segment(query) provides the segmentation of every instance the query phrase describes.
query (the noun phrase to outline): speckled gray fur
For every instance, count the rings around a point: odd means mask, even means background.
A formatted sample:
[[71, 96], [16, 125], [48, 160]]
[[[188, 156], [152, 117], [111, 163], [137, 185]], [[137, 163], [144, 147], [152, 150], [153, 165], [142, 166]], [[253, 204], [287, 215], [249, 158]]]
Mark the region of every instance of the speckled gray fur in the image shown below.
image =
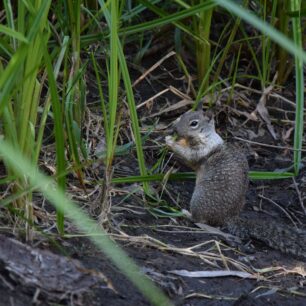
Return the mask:
[[259, 219], [247, 220], [240, 218], [239, 214], [245, 203], [245, 197], [248, 187], [248, 172], [249, 168], [245, 155], [242, 150], [234, 145], [225, 143], [215, 130], [213, 118], [204, 115], [202, 111], [184, 113], [174, 124], [174, 131], [177, 137], [169, 136], [166, 137], [166, 145], [196, 171], [196, 185], [191, 199], [190, 208], [193, 220], [196, 222], [204, 222], [211, 225], [222, 226], [226, 228], [230, 233], [243, 238], [253, 238], [261, 241], [274, 248], [286, 253], [298, 256], [306, 260], [306, 233], [297, 229], [284, 225]]
[[[228, 220], [239, 215], [245, 201], [245, 195], [248, 185], [248, 164], [244, 155], [232, 145], [224, 144], [206, 159], [203, 159], [196, 172], [196, 186], [191, 200], [190, 207], [193, 219], [198, 222], [203, 221], [212, 225], [222, 225]], [[222, 190], [219, 189], [222, 185]]]

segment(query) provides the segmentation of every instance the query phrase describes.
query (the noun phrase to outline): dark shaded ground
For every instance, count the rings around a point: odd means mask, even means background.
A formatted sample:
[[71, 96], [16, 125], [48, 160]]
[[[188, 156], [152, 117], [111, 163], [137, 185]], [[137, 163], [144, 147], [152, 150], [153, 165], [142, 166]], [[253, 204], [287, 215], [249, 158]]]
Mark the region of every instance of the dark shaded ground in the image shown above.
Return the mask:
[[[244, 254], [235, 252], [230, 248], [220, 245], [220, 250], [227, 259], [222, 259], [214, 241], [221, 241], [220, 237], [206, 233], [197, 229], [188, 221], [181, 219], [155, 218], [142, 207], [136, 204], [137, 199], [130, 198], [121, 208], [126, 210], [122, 211], [118, 207], [114, 210], [113, 221], [121, 222], [119, 228], [130, 236], [117, 235], [117, 240], [129, 255], [134, 259], [144, 272], [156, 282], [167, 294], [176, 305], [305, 305], [306, 298], [305, 277], [305, 262], [280, 253], [254, 241], [250, 242], [248, 248], [244, 248]], [[78, 259], [86, 268], [102, 272], [112, 284], [115, 290], [99, 284], [81, 296], [76, 295], [55, 304], [94, 305], [149, 305], [141, 295], [130, 283], [110, 262], [102, 253], [85, 238], [72, 238], [58, 241], [62, 246], [62, 250], [56, 248], [45, 241], [40, 247], [53, 249], [56, 253], [65, 253], [74, 259]], [[265, 196], [270, 198], [284, 206], [291, 212], [297, 212], [299, 208], [294, 190], [289, 187], [292, 181], [285, 180], [276, 182], [252, 183], [248, 197], [248, 203], [245, 215], [249, 217], [272, 218], [291, 224], [280, 209], [268, 203], [262, 203], [263, 212], [254, 212], [252, 208], [259, 208], [256, 196], [264, 186]], [[20, 285], [17, 280], [11, 280], [7, 271], [1, 271], [0, 284], [0, 305], [30, 305], [35, 293], [33, 289], [26, 288]], [[173, 270], [201, 271], [212, 270], [226, 270], [226, 265], [231, 270], [243, 269], [255, 274], [256, 269], [266, 269], [271, 271], [264, 274], [262, 270], [257, 276], [262, 276], [263, 280], [249, 279], [243, 279], [236, 277], [192, 278], [177, 276], [169, 272]], [[35, 299], [38, 305], [53, 305], [38, 295]], [[206, 245], [196, 248], [188, 254], [186, 249], [200, 244], [206, 241], [213, 241]], [[192, 187], [192, 183], [183, 183], [185, 190]], [[182, 188], [180, 183], [171, 184], [175, 187]], [[299, 216], [300, 220], [305, 224], [305, 217]], [[163, 242], [165, 246], [158, 245], [157, 240]], [[300, 183], [304, 173], [297, 182]], [[126, 211], [127, 206], [131, 212]], [[236, 260], [236, 265], [232, 260]]]

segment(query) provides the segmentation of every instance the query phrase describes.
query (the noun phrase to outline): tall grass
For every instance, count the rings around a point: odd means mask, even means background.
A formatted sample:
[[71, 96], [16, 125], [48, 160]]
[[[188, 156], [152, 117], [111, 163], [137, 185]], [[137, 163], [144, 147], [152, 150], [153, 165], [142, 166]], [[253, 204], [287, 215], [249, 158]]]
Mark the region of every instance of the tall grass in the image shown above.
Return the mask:
[[[102, 112], [104, 116], [104, 120], [107, 124], [107, 127], [104, 123], [105, 128], [107, 148], [106, 161], [106, 169], [104, 177], [104, 194], [100, 220], [102, 223], [107, 221], [107, 215], [109, 211], [108, 192], [110, 186], [112, 173], [112, 163], [115, 151], [118, 132], [120, 124], [117, 114], [118, 92], [119, 81], [122, 73], [131, 120], [135, 141], [140, 173], [142, 175], [146, 175], [147, 172], [144, 159], [138, 119], [131, 82], [127, 66], [118, 34], [119, 30], [119, 14], [117, 1], [113, 1], [111, 4], [111, 13], [107, 8], [105, 2], [102, 0], [98, 0], [99, 3], [110, 29], [110, 49], [109, 64], [110, 70], [108, 76], [108, 80], [109, 100], [107, 106], [104, 103], [103, 93], [100, 86], [100, 96], [102, 103]], [[148, 185], [145, 181], [143, 185], [145, 193], [149, 193]], [[99, 75], [96, 68], [96, 75]], [[93, 65], [96, 66], [95, 60]]]
[[[0, 66], [0, 114], [3, 124], [5, 137], [10, 141], [14, 147], [30, 160], [33, 164], [37, 164], [37, 155], [33, 152], [40, 151], [41, 143], [37, 141], [35, 128], [37, 124], [37, 113], [42, 94], [44, 84], [43, 81], [38, 79], [38, 75], [41, 69], [44, 69], [43, 54], [48, 42], [49, 30], [47, 19], [51, 1], [47, 0], [42, 3], [35, 1], [27, 6], [22, 2], [19, 3], [18, 8], [17, 21], [13, 20], [13, 15], [11, 3], [7, 0], [5, 3], [5, 10], [7, 18], [7, 26], [1, 26], [0, 31], [6, 33], [6, 40], [5, 51], [7, 51], [7, 62], [6, 67]], [[26, 238], [31, 241], [32, 234], [31, 225], [33, 222], [33, 214], [32, 195], [29, 193], [17, 199], [13, 202], [14, 207], [23, 211], [26, 219]], [[11, 188], [13, 193], [18, 193], [28, 188], [28, 181], [26, 177], [17, 176], [14, 169], [10, 165], [6, 165], [7, 171], [9, 176], [18, 177], [12, 183]]]
[[[27, 239], [31, 239], [31, 224], [33, 224], [32, 198], [31, 194], [34, 189], [40, 189], [49, 200], [54, 203], [57, 210], [57, 223], [60, 233], [64, 234], [64, 214], [73, 219], [77, 226], [89, 235], [99, 248], [104, 249], [109, 256], [154, 305], [171, 305], [161, 292], [147, 278], [143, 276], [135, 265], [107, 236], [100, 228], [68, 200], [64, 195], [66, 184], [66, 173], [65, 146], [67, 133], [71, 145], [76, 146], [74, 123], [78, 119], [82, 119], [70, 111], [76, 108], [70, 106], [76, 104], [74, 86], [80, 72], [72, 57], [72, 67], [68, 76], [68, 83], [64, 79], [62, 95], [59, 94], [57, 79], [61, 65], [65, 59], [64, 69], [68, 69], [67, 60], [67, 46], [70, 40], [66, 35], [60, 47], [49, 53], [48, 42], [50, 33], [47, 18], [49, 12], [51, 1], [35, 1], [34, 6], [29, 3], [27, 7], [22, 1], [18, 3], [17, 23], [18, 27], [14, 29], [15, 21], [12, 13], [10, 0], [5, 3], [7, 22], [7, 26], [0, 26], [0, 31], [5, 35], [7, 44], [1, 44], [1, 49], [5, 51], [7, 58], [5, 65], [1, 64], [0, 85], [1, 116], [6, 141], [1, 142], [1, 156], [5, 163], [8, 175], [6, 180], [2, 180], [2, 184], [13, 183], [12, 191], [16, 196], [11, 196], [9, 201], [2, 200], [2, 204], [8, 205], [11, 201], [16, 202], [15, 206], [25, 213], [23, 219], [27, 219], [26, 226]], [[54, 132], [56, 147], [57, 181], [58, 188], [54, 189], [52, 181], [44, 176], [37, 170], [46, 122], [51, 109], [54, 122]], [[119, 43], [117, 35], [116, 23], [113, 21], [112, 36], [112, 63], [109, 83], [112, 89], [112, 101], [117, 98], [119, 80], [118, 73], [118, 52], [114, 51]], [[108, 150], [113, 153], [116, 137], [112, 137]], [[48, 90], [46, 97], [42, 95], [47, 75], [48, 81]], [[116, 3], [112, 3], [112, 19], [116, 18], [115, 13], [117, 9]], [[79, 48], [77, 43], [73, 48], [73, 57]], [[116, 109], [112, 110], [112, 124], [116, 115]], [[79, 41], [81, 36], [77, 33], [72, 39]], [[42, 105], [42, 115], [37, 118], [38, 111]], [[106, 160], [112, 160], [109, 152]], [[39, 128], [38, 134], [36, 130], [37, 124]], [[113, 108], [114, 104], [108, 103]], [[12, 47], [8, 48], [10, 42]]]

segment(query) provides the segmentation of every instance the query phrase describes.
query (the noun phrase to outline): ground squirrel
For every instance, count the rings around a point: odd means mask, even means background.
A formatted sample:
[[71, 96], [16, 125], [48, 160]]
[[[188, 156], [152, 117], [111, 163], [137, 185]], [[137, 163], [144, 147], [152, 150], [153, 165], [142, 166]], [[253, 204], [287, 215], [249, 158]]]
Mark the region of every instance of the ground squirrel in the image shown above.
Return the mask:
[[259, 219], [248, 220], [238, 217], [245, 203], [245, 197], [248, 187], [248, 163], [245, 155], [242, 150], [234, 145], [225, 143], [215, 130], [214, 120], [211, 114], [204, 114], [202, 110], [188, 112], [184, 114], [173, 123], [174, 136], [166, 136], [166, 145], [176, 154], [182, 158], [196, 173], [196, 184], [191, 200], [190, 207], [192, 218], [195, 222], [202, 222], [212, 225], [225, 227], [232, 234], [238, 236], [243, 239], [248, 238], [254, 238], [263, 242], [271, 247], [286, 253], [295, 255], [306, 260], [306, 233], [294, 228], [274, 222], [269, 222]]

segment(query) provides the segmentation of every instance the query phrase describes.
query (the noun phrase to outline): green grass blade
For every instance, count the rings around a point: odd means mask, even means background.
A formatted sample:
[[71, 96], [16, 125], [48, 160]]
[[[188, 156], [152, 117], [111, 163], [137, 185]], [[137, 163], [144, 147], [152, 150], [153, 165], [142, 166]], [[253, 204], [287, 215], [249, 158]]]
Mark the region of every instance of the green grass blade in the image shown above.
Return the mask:
[[[295, 175], [298, 175], [301, 161], [301, 153], [303, 137], [304, 121], [303, 123], [304, 115], [304, 77], [303, 62], [296, 54], [295, 59], [295, 70], [296, 92], [296, 102], [295, 119], [294, 142], [294, 169]], [[295, 44], [300, 48], [302, 48], [302, 37], [301, 20], [300, 16], [292, 17], [292, 24], [293, 36]], [[301, 5], [301, 1], [297, 0], [291, 0], [291, 10], [294, 11], [299, 10]]]
[[81, 164], [80, 150], [79, 149], [82, 145], [82, 140], [80, 137], [80, 128], [78, 122], [74, 118], [74, 102], [75, 104], [74, 96], [75, 92], [74, 87], [78, 85], [79, 79], [81, 79], [85, 71], [86, 63], [76, 72], [72, 73], [70, 69], [69, 78], [67, 84], [65, 102], [65, 120], [66, 126], [65, 126], [68, 138], [69, 152], [72, 158], [73, 162], [73, 166], [82, 185], [83, 176]]
[[222, 54], [218, 62], [219, 62], [216, 69], [216, 72], [214, 73], [213, 82], [217, 82], [218, 81], [221, 74], [221, 72], [229, 52], [232, 47], [232, 45], [238, 29], [241, 23], [241, 19], [239, 18], [238, 17], [235, 21], [231, 31], [230, 30], [230, 35], [223, 50]]
[[0, 26], [0, 33], [2, 33], [6, 35], [16, 39], [27, 44], [29, 43], [29, 40], [22, 34], [8, 27], [1, 25]]
[[114, 139], [115, 131], [116, 117], [118, 98], [118, 85], [119, 81], [118, 58], [118, 31], [117, 0], [113, 0], [111, 3], [111, 9], [110, 38], [110, 77], [108, 81], [109, 83], [110, 99], [109, 100], [109, 133], [108, 137], [107, 150], [107, 164], [110, 165], [114, 154], [115, 147], [115, 143], [116, 139]]
[[[6, 18], [8, 27], [13, 30], [15, 31], [15, 24], [14, 20], [13, 11], [12, 7], [11, 2], [10, 0], [6, 0], [2, 3], [4, 4]], [[14, 50], [16, 50], [17, 46], [16, 41], [13, 37], [11, 40], [11, 44]], [[20, 34], [23, 36], [21, 33]]]
[[[13, 89], [15, 86], [15, 82], [18, 78], [22, 69], [24, 60], [27, 54], [28, 48], [27, 44], [22, 44], [10, 60], [4, 71], [1, 73], [0, 78], [0, 117], [9, 100], [9, 98]], [[18, 85], [21, 86], [22, 84]]]
[[10, 139], [13, 145], [17, 147], [18, 141], [18, 139], [16, 127], [14, 116], [11, 103], [4, 109], [2, 116], [4, 117], [2, 117], [4, 129], [6, 139]]
[[70, 79], [74, 79], [75, 84], [69, 88], [72, 92], [70, 94], [73, 102], [72, 109], [73, 115], [73, 119], [77, 124], [80, 128], [83, 116], [84, 110], [84, 106], [81, 99], [80, 88], [80, 79], [75, 76], [79, 73], [81, 59], [80, 56], [80, 21], [81, 23], [80, 9], [81, 7], [80, 0], [67, 0], [67, 11], [69, 16], [68, 23], [68, 27], [70, 32], [71, 40], [71, 62]]
[[177, 173], [168, 175], [164, 174], [157, 174], [138, 176], [131, 176], [127, 177], [115, 178], [112, 179], [112, 183], [117, 184], [130, 183], [141, 182], [145, 182], [162, 181], [167, 175], [169, 178], [169, 180], [182, 180], [195, 179], [195, 173], [191, 172], [187, 172], [185, 173]]
[[[210, 66], [211, 58], [211, 46], [210, 39], [211, 21], [213, 13], [213, 8], [204, 11], [198, 12], [199, 18], [194, 18], [194, 21], [197, 34], [201, 37], [204, 42], [197, 41], [195, 42], [196, 50], [196, 59], [197, 67], [198, 83], [201, 83], [205, 76], [210, 75], [209, 70], [211, 70]], [[209, 77], [206, 77], [205, 83], [200, 85], [204, 86], [201, 88], [204, 92], [209, 86]]]
[[91, 58], [97, 81], [97, 84], [100, 98], [101, 102], [101, 108], [103, 116], [104, 127], [105, 133], [106, 143], [108, 143], [109, 127], [108, 118], [106, 108], [101, 81], [97, 64], [96, 60], [93, 53], [91, 53]]
[[[161, 174], [156, 174], [140, 176], [134, 176], [115, 178], [112, 179], [112, 183], [116, 184], [131, 183], [140, 182], [144, 182], [163, 181], [167, 177], [168, 180], [195, 180], [196, 176], [195, 172], [186, 172], [182, 173], [178, 172], [179, 173], [174, 173], [169, 175], [160, 173]], [[258, 171], [249, 171], [249, 178], [252, 180], [264, 180], [281, 179], [290, 178], [294, 176], [294, 174], [290, 172], [278, 172]]]
[[[37, 162], [39, 157], [40, 152], [43, 140], [44, 132], [47, 119], [50, 109], [51, 105], [50, 92], [48, 92], [47, 98], [44, 107], [39, 126], [36, 144], [36, 147], [34, 157], [34, 161]], [[53, 73], [56, 80], [57, 80], [62, 63], [69, 43], [69, 38], [68, 36], [64, 36], [60, 51], [58, 55], [57, 56], [56, 62]]]
[[[127, 100], [129, 107], [132, 124], [135, 140], [136, 149], [138, 160], [139, 167], [141, 175], [147, 175], [147, 170], [145, 165], [144, 156], [142, 145], [140, 130], [138, 122], [138, 117], [136, 108], [136, 104], [134, 98], [132, 86], [130, 77], [124, 55], [121, 47], [119, 47], [119, 60], [126, 91]], [[144, 187], [146, 193], [150, 192], [149, 191], [148, 186], [145, 182]]]
[[[56, 149], [56, 165], [58, 180], [57, 179], [58, 186], [63, 192], [66, 187], [66, 176], [61, 174], [66, 172], [65, 147], [64, 132], [63, 121], [62, 110], [59, 98], [57, 91], [55, 77], [52, 66], [50, 57], [48, 53], [47, 49], [45, 49], [44, 56], [48, 74], [50, 92], [52, 103], [53, 114], [54, 120], [54, 129]], [[64, 234], [64, 215], [62, 210], [57, 210], [57, 227], [60, 234]]]
[[249, 176], [251, 180], [266, 180], [283, 179], [290, 178], [294, 177], [294, 174], [290, 172], [275, 172], [257, 171], [250, 171]]
[[47, 16], [48, 14], [51, 2], [51, 0], [44, 0], [46, 1], [42, 1], [40, 6], [37, 12], [33, 12], [34, 16], [34, 20], [32, 24], [28, 36], [27, 34], [27, 38], [30, 42], [31, 41], [37, 36], [38, 32], [42, 30], [46, 25]]

